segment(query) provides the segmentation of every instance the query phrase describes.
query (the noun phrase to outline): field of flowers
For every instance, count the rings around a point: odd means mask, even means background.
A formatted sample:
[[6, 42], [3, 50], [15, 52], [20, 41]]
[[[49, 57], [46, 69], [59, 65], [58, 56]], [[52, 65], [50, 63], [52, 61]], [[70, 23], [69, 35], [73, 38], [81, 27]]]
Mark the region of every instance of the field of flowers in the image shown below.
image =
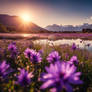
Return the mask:
[[27, 41], [26, 41], [21, 44], [21, 40], [20, 42], [12, 41], [4, 41], [2, 42], [0, 41], [0, 84], [0, 92], [92, 92], [92, 53], [87, 51], [86, 49], [82, 50], [77, 47], [75, 43], [72, 44], [72, 46], [63, 45], [61, 46], [49, 46], [48, 44], [42, 45], [38, 44], [34, 44], [30, 41], [28, 44]]

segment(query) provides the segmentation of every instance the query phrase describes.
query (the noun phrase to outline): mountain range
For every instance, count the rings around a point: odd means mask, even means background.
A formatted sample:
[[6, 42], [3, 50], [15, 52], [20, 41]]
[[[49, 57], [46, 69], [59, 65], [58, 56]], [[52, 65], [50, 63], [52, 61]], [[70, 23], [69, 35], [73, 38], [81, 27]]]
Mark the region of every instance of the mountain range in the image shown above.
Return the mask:
[[11, 16], [3, 14], [0, 14], [0, 32], [12, 32], [17, 33], [15, 32], [24, 33], [36, 33], [43, 32], [41, 33], [49, 31], [45, 29], [41, 27], [40, 27], [37, 25], [31, 22], [29, 23], [24, 23], [22, 19], [21, 21], [21, 18], [17, 16]]
[[58, 32], [69, 31], [82, 31], [84, 29], [92, 29], [92, 24], [85, 23], [82, 25], [75, 26], [71, 25], [64, 25], [66, 26], [54, 24], [53, 25], [49, 25], [46, 27], [44, 28], [46, 29], [54, 32]]
[[0, 34], [2, 31], [2, 33], [6, 32], [10, 32], [13, 33], [11, 32], [16, 33], [41, 33], [56, 32], [66, 32], [64, 31], [69, 32], [80, 32], [84, 29], [92, 29], [92, 24], [85, 23], [82, 25], [72, 26], [74, 25], [64, 25], [66, 26], [54, 24], [52, 25], [48, 25], [47, 27], [43, 28], [39, 26], [34, 23], [30, 22], [28, 23], [24, 23], [22, 19], [20, 17], [16, 16], [12, 16], [4, 14], [0, 14]]

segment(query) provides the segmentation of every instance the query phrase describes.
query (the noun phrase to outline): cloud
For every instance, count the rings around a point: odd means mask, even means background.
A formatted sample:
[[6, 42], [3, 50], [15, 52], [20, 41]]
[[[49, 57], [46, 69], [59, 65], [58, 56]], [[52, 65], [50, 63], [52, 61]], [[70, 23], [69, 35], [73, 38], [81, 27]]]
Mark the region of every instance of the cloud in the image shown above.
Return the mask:
[[92, 25], [92, 16], [85, 18], [85, 23], [91, 23]]
[[92, 21], [92, 16], [90, 18]]
[[92, 16], [91, 15], [88, 19], [87, 17], [85, 22], [92, 24]]

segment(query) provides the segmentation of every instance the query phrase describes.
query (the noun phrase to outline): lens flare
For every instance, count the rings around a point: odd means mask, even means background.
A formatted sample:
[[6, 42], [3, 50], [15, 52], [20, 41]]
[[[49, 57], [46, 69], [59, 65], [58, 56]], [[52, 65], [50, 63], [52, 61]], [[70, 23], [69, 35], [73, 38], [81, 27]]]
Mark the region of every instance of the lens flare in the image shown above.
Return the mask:
[[30, 22], [31, 21], [31, 17], [30, 14], [23, 14], [19, 17], [25, 22]]

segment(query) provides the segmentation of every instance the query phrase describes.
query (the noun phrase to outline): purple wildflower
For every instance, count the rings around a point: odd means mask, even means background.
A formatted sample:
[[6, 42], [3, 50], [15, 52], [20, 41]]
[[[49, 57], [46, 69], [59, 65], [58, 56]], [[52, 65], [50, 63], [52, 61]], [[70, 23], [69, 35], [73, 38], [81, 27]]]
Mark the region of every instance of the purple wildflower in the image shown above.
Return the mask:
[[8, 45], [8, 50], [12, 52], [16, 51], [17, 49], [16, 45], [13, 43], [12, 43]]
[[77, 47], [75, 43], [73, 43], [72, 46], [72, 50], [76, 50]]
[[68, 62], [71, 64], [78, 64], [78, 61], [77, 56], [72, 56], [70, 60]]
[[12, 71], [9, 64], [6, 64], [6, 61], [2, 61], [4, 62], [0, 63], [0, 78], [5, 78], [9, 75], [10, 71], [11, 73]]
[[41, 85], [41, 89], [43, 89], [51, 87], [56, 88], [57, 92], [61, 92], [63, 89], [63, 88], [68, 92], [72, 92], [73, 91], [72, 88], [71, 84], [75, 84], [74, 85], [78, 84], [82, 84], [82, 82], [79, 78], [79, 76], [82, 74], [80, 72], [76, 72], [76, 68], [77, 69], [74, 65], [70, 65], [70, 64], [66, 62], [61, 62], [59, 61], [54, 64], [50, 64], [50, 67], [46, 67], [45, 70], [46, 68], [47, 73], [44, 73], [41, 78], [40, 80], [44, 82], [42, 86]]
[[69, 54], [67, 52], [65, 55], [66, 60], [68, 57], [69, 59]]
[[39, 62], [41, 62], [42, 59], [40, 53], [39, 53], [32, 49], [27, 48], [24, 53], [25, 57], [29, 59], [30, 59], [30, 61], [34, 63]]
[[11, 53], [11, 57], [15, 58], [14, 57], [18, 54], [17, 48], [15, 43], [12, 43], [8, 45], [8, 49]]
[[30, 59], [32, 50], [28, 48], [24, 51], [24, 54], [26, 58]]
[[41, 62], [42, 60], [40, 53], [35, 51], [36, 50], [32, 50], [32, 54], [30, 60], [31, 61], [34, 63]]
[[38, 52], [42, 55], [43, 54], [43, 50], [39, 50]]
[[18, 75], [17, 85], [18, 84], [22, 85], [20, 86], [25, 86], [29, 85], [31, 81], [31, 77], [33, 76], [31, 72], [29, 74], [28, 71], [24, 70], [26, 69], [21, 69], [20, 71], [20, 75]]
[[54, 51], [50, 53], [47, 58], [48, 62], [56, 62], [60, 60], [60, 57], [58, 52], [56, 51]]

